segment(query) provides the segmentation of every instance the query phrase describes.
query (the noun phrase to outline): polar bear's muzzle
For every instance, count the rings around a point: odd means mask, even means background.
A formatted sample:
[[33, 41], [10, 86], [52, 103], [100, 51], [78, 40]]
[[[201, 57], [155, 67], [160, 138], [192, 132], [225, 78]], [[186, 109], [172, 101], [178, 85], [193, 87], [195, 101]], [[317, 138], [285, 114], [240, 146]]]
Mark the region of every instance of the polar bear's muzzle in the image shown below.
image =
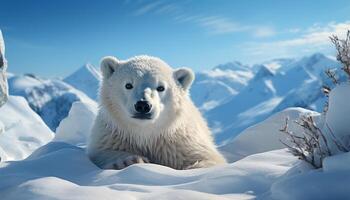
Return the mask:
[[152, 105], [151, 103], [147, 101], [141, 100], [142, 101], [138, 101], [134, 106], [136, 112], [133, 116], [133, 118], [140, 119], [152, 119], [152, 115], [151, 111], [152, 109]]

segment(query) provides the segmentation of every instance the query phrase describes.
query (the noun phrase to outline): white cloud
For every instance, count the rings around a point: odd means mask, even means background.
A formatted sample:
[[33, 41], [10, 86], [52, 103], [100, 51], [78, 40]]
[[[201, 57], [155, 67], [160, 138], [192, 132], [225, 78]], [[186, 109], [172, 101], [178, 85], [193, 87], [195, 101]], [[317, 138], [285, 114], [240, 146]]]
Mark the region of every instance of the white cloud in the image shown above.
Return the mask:
[[205, 17], [199, 18], [195, 20], [199, 25], [207, 29], [210, 33], [217, 34], [221, 34], [238, 32], [245, 31], [251, 29], [247, 26], [244, 26], [237, 23], [229, 19], [221, 17], [215, 16], [208, 16], [210, 17]]
[[194, 23], [201, 27], [205, 28], [208, 33], [213, 34], [227, 34], [241, 32], [246, 32], [254, 36], [255, 37], [269, 37], [275, 35], [276, 33], [273, 28], [265, 26], [259, 26], [243, 25], [228, 18], [220, 16], [192, 16], [180, 15], [175, 17], [175, 20], [179, 22], [187, 22]]
[[135, 16], [138, 16], [143, 15], [150, 12], [157, 10], [163, 3], [160, 1], [154, 1], [156, 2], [152, 2], [144, 5], [138, 8], [134, 13]]
[[319, 24], [315, 24], [307, 29], [298, 31], [302, 33], [297, 37], [285, 40], [258, 43], [254, 42], [244, 44], [243, 47], [247, 53], [256, 56], [262, 56], [268, 58], [272, 57], [289, 56], [296, 56], [301, 55], [306, 53], [310, 53], [320, 51], [324, 51], [328, 49], [333, 48], [329, 38], [332, 35], [337, 35], [340, 37], [344, 37], [348, 29], [350, 29], [350, 22], [338, 23], [332, 22], [324, 25]]
[[229, 18], [221, 16], [195, 15], [189, 15], [185, 14], [183, 9], [177, 5], [173, 3], [169, 3], [165, 1], [155, 1], [153, 2], [145, 3], [138, 7], [133, 13], [134, 16], [139, 16], [144, 15], [149, 13], [160, 14], [166, 14], [171, 15], [176, 22], [188, 23], [192, 23], [205, 29], [208, 33], [216, 35], [221, 34], [227, 34], [239, 32], [246, 32], [251, 35], [255, 37], [269, 37], [275, 35], [276, 33], [272, 27], [263, 26], [243, 25]]
[[260, 38], [265, 37], [270, 37], [275, 35], [276, 33], [274, 29], [270, 27], [258, 27], [253, 29], [256, 29], [254, 30], [253, 31], [253, 36]]

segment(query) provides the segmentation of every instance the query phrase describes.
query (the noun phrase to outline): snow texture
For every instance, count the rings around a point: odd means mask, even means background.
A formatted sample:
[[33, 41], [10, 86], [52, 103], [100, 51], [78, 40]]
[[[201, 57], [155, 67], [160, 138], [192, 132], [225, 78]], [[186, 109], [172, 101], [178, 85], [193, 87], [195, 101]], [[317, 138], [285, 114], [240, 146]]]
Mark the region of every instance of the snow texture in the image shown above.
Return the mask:
[[4, 129], [0, 135], [0, 156], [2, 161], [11, 160], [19, 160], [25, 158], [29, 155], [35, 150], [39, 147], [47, 143], [52, 139], [54, 135], [41, 119], [29, 106], [25, 99], [21, 97], [10, 96], [8, 102], [3, 106], [0, 109], [0, 129]]
[[6, 74], [7, 62], [5, 58], [5, 45], [2, 34], [1, 29], [0, 31], [0, 107], [7, 101], [8, 97], [8, 90], [7, 79]]
[[[254, 77], [250, 79], [245, 87], [241, 88], [239, 92], [227, 100], [204, 112], [210, 126], [216, 134], [215, 139], [218, 144], [222, 145], [231, 140], [248, 127], [253, 125], [267, 118], [273, 114], [289, 107], [301, 107], [314, 110], [319, 112], [323, 111], [324, 107], [325, 97], [321, 90], [323, 85], [329, 85], [329, 78], [324, 73], [325, 70], [333, 67], [339, 70], [340, 65], [336, 61], [318, 53], [295, 60], [275, 60], [261, 65], [256, 65], [252, 67], [252, 71], [256, 71]], [[281, 65], [271, 67], [271, 62], [275, 65]], [[345, 80], [341, 75], [340, 80]]]
[[97, 114], [97, 104], [93, 102], [74, 102], [68, 116], [62, 120], [58, 128], [57, 128], [55, 137], [53, 141], [57, 141], [64, 142], [74, 145], [79, 146], [86, 146], [86, 139], [89, 135], [93, 124]]
[[12, 76], [9, 80], [9, 89], [11, 95], [23, 96], [28, 102], [30, 106], [35, 112], [39, 114], [44, 121], [50, 128], [51, 130], [55, 131], [61, 120], [67, 116], [73, 102], [79, 101], [88, 102], [94, 102], [82, 92], [76, 89], [64, 82], [56, 79], [48, 80], [50, 79], [42, 79], [37, 77], [33, 75], [28, 74], [21, 76]]
[[83, 92], [92, 99], [94, 100], [98, 100], [98, 91], [101, 79], [102, 79], [101, 73], [92, 65], [88, 63], [87, 63], [80, 68], [72, 74], [65, 78], [64, 81], [77, 89]]
[[[102, 170], [97, 167], [88, 159], [84, 148], [76, 146], [85, 143], [89, 127], [96, 113], [96, 105], [92, 104], [77, 102], [73, 106], [67, 118], [61, 123], [54, 141], [39, 148], [27, 158], [21, 161], [4, 162], [0, 163], [0, 196], [4, 199], [99, 199], [234, 199], [275, 199], [281, 200], [298, 199], [302, 200], [315, 199], [347, 199], [350, 189], [347, 183], [350, 176], [350, 172], [348, 168], [350, 160], [350, 153], [341, 154], [324, 159], [323, 170], [315, 170], [309, 165], [293, 156], [277, 142], [279, 136], [274, 135], [283, 123], [286, 115], [293, 119], [302, 114], [311, 113], [318, 117], [318, 113], [299, 108], [292, 108], [277, 114], [244, 132], [233, 143], [226, 145], [242, 147], [246, 145], [247, 154], [254, 154], [230, 164], [209, 168], [186, 170], [175, 170], [164, 166], [152, 164], [136, 164], [121, 170]], [[23, 103], [12, 102], [22, 107], [25, 101], [18, 97]], [[290, 130], [297, 132], [297, 128], [291, 125]], [[234, 151], [238, 148], [227, 148], [226, 151]], [[81, 132], [74, 127], [83, 127]], [[256, 155], [257, 151], [268, 151]], [[269, 151], [270, 147], [280, 150]], [[9, 106], [13, 100], [10, 98]]]
[[245, 157], [253, 154], [260, 153], [273, 150], [285, 148], [285, 145], [282, 144], [280, 140], [288, 144], [290, 143], [286, 139], [286, 135], [279, 130], [282, 128], [285, 123], [287, 117], [291, 123], [289, 125], [289, 129], [296, 133], [300, 133], [304, 130], [300, 126], [292, 122], [298, 119], [303, 115], [309, 114], [315, 117], [320, 117], [319, 113], [308, 110], [301, 108], [290, 108], [275, 114], [270, 117], [262, 122], [248, 128], [241, 133], [231, 141], [224, 145], [220, 147], [220, 151], [223, 152], [228, 161], [233, 162], [241, 159]]
[[28, 158], [19, 162], [8, 162], [0, 164], [0, 194], [3, 199], [83, 199], [87, 200], [104, 199], [220, 199], [250, 199], [267, 195], [272, 184], [292, 166], [298, 161], [284, 150], [255, 155], [235, 163], [213, 168], [190, 170], [176, 170], [163, 166], [152, 164], [136, 164], [121, 170], [101, 170], [90, 162], [83, 149], [61, 142], [52, 142], [36, 151]]

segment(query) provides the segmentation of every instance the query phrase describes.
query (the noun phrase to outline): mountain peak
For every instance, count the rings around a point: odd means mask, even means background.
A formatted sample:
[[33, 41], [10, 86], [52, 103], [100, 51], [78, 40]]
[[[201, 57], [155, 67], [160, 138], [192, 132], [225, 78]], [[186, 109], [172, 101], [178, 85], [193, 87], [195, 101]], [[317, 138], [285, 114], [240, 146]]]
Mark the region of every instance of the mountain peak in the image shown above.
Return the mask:
[[[95, 77], [95, 78], [100, 80], [101, 79], [101, 75], [99, 71], [90, 63], [87, 63], [83, 65], [77, 70], [72, 74], [69, 77], [74, 76], [74, 75], [76, 76], [80, 76], [85, 75], [86, 77], [86, 75]], [[65, 79], [68, 79], [68, 77], [67, 78]]]
[[92, 64], [88, 63], [86, 63], [77, 70], [70, 75], [65, 78], [64, 81], [65, 82], [80, 90], [84, 92], [91, 98], [96, 100], [98, 91], [99, 83], [100, 82], [102, 78], [101, 74]]
[[308, 58], [313, 59], [322, 59], [327, 58], [324, 54], [317, 52], [319, 53], [315, 53], [313, 54]]
[[248, 67], [249, 66], [244, 65], [241, 63], [237, 61], [232, 61], [234, 62], [229, 62], [224, 64], [216, 65], [218, 66], [214, 67], [214, 69], [227, 70], [234, 70], [232, 71], [242, 70], [246, 71]]
[[264, 65], [260, 65], [257, 72], [254, 77], [253, 80], [256, 80], [254, 81], [259, 80], [265, 78], [271, 77], [274, 76], [274, 72], [266, 66]]

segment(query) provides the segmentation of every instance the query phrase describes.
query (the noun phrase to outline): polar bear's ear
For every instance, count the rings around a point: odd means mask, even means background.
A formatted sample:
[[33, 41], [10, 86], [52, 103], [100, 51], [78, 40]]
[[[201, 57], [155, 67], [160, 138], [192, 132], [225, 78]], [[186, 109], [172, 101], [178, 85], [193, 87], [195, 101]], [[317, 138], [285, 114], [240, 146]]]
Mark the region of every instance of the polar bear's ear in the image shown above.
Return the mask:
[[188, 90], [190, 87], [194, 79], [194, 74], [192, 70], [188, 68], [179, 68], [174, 71], [174, 77], [177, 82], [178, 83], [179, 83], [184, 90]]
[[119, 64], [119, 62], [117, 58], [112, 56], [107, 56], [102, 59], [100, 67], [101, 69], [102, 74], [104, 78], [109, 78], [114, 72], [118, 66]]

